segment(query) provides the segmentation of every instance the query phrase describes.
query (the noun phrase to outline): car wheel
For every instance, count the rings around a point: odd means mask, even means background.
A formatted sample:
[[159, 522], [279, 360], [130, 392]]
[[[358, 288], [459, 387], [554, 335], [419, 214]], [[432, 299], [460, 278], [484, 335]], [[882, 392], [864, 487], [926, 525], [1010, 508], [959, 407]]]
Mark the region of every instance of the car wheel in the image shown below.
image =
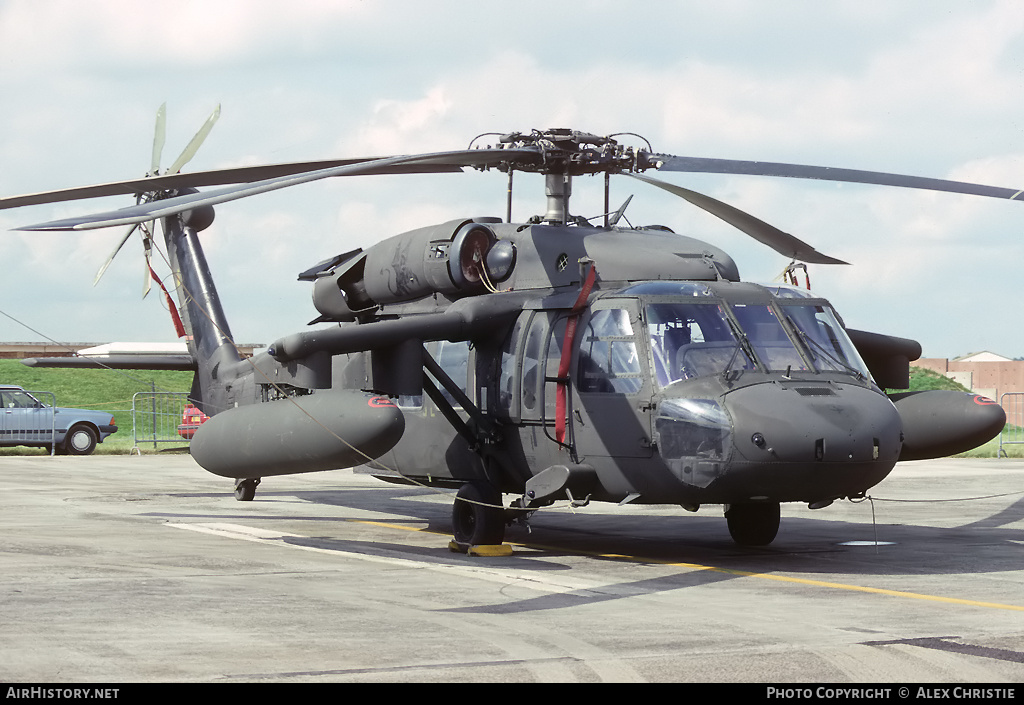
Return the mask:
[[97, 435], [90, 427], [83, 425], [75, 425], [69, 431], [65, 439], [63, 446], [66, 452], [71, 455], [86, 455], [90, 454], [95, 450], [97, 443]]

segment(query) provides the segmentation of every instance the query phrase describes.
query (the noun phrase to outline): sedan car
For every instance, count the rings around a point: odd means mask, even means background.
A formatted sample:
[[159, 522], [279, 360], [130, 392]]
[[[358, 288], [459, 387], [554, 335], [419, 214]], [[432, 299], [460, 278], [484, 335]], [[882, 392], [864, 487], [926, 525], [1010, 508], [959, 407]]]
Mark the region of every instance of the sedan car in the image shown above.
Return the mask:
[[[117, 431], [115, 420], [108, 412], [60, 407], [46, 404], [31, 393], [12, 385], [0, 385], [0, 446], [16, 446], [20, 445], [53, 448], [55, 452], [76, 455], [92, 454], [98, 443]], [[48, 394], [36, 393], [41, 397], [52, 396]]]

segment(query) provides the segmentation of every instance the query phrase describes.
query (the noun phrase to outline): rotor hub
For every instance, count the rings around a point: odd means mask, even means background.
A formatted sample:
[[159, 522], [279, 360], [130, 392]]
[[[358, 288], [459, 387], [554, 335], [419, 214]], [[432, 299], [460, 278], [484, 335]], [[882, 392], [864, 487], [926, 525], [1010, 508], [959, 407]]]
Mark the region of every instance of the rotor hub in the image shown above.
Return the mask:
[[650, 146], [644, 138], [648, 150], [639, 149], [617, 142], [614, 135], [602, 137], [589, 133], [562, 128], [535, 130], [529, 133], [514, 132], [500, 135], [497, 149], [536, 150], [539, 158], [534, 160], [513, 159], [498, 166], [502, 171], [515, 170], [552, 175], [573, 176], [586, 174], [631, 172], [642, 171], [657, 165], [651, 158]]

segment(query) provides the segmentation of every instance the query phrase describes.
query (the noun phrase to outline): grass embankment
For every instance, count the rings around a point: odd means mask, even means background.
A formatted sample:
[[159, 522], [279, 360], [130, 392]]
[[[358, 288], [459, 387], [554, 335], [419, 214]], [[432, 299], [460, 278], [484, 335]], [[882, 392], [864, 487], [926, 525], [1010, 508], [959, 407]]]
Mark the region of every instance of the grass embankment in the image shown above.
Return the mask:
[[[17, 360], [2, 359], [0, 363], [0, 383], [20, 386], [24, 389], [53, 392], [58, 406], [108, 411], [115, 417], [119, 431], [97, 446], [96, 453], [128, 453], [132, 447], [132, 398], [135, 393], [152, 391], [186, 393], [191, 389], [193, 372], [133, 370], [29, 368]], [[0, 454], [47, 454], [43, 449], [20, 447], [0, 448]]]

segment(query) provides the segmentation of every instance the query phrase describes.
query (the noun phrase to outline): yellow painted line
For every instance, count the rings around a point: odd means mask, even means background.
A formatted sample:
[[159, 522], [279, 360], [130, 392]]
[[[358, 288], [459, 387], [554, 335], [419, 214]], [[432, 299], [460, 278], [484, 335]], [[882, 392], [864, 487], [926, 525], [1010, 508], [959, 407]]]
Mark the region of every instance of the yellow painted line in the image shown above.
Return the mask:
[[851, 591], [879, 594], [897, 597], [937, 602], [1018, 611], [1024, 611], [1024, 606], [1012, 605], [930, 595], [909, 592], [807, 579], [762, 573], [758, 573], [693, 564], [664, 562], [666, 565], [686, 567], [708, 570], [745, 577], [750, 577], [768, 580]]
[[[633, 562], [647, 563], [698, 570], [703, 570], [744, 577], [833, 589], [876, 594], [902, 598], [986, 608], [1024, 612], [1024, 606], [947, 597], [824, 581], [745, 571], [691, 563], [677, 562], [618, 554], [609, 554], [533, 544], [506, 542], [513, 545], [540, 550], [549, 550]], [[361, 523], [388, 528], [429, 533], [437, 535], [447, 535], [442, 533], [425, 529], [367, 520], [348, 520], [357, 523]]]

